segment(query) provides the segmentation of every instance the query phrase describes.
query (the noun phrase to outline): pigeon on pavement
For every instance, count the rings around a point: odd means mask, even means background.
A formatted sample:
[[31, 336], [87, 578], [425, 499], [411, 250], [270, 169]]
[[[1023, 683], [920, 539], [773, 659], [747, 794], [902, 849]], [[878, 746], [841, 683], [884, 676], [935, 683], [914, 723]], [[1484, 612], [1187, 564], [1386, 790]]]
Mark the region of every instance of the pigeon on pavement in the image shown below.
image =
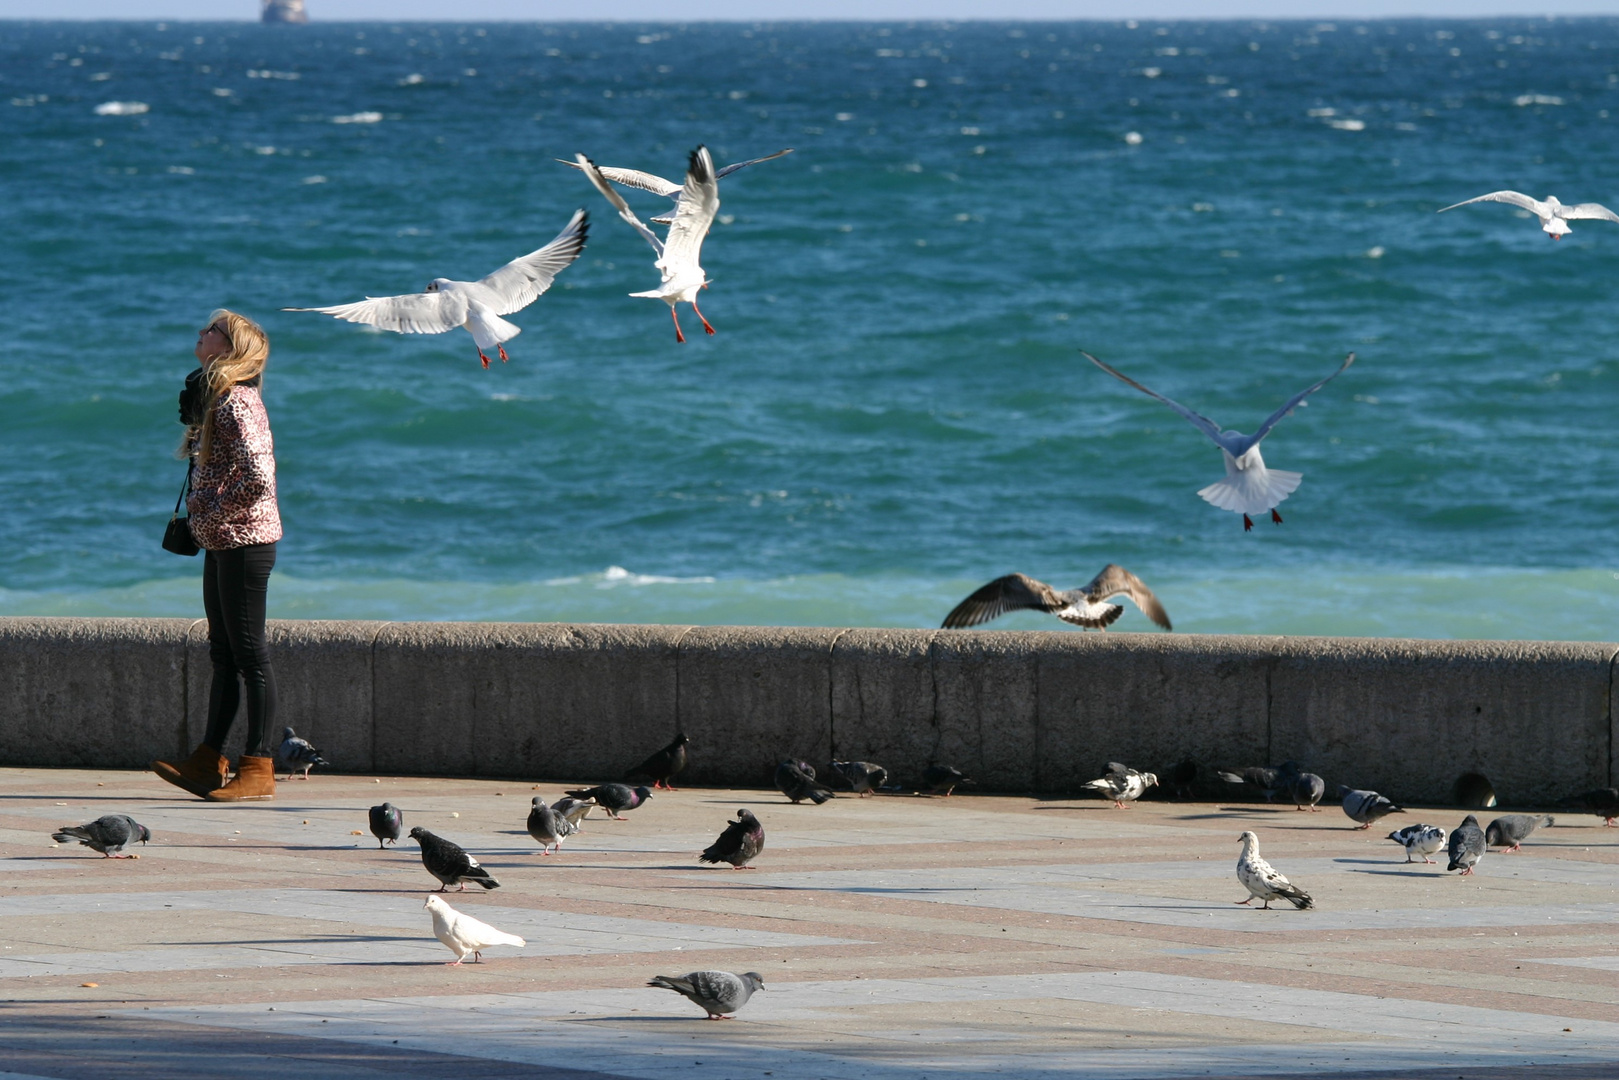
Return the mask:
[[1448, 833], [1441, 827], [1424, 824], [1414, 824], [1389, 833], [1387, 839], [1403, 845], [1407, 854], [1406, 863], [1413, 862], [1412, 855], [1420, 855], [1424, 864], [1436, 864], [1429, 856], [1441, 850], [1445, 844]]
[[625, 780], [651, 779], [654, 789], [661, 787], [671, 791], [675, 790], [670, 782], [672, 778], [684, 769], [687, 763], [687, 751], [688, 737], [683, 733], [678, 733], [669, 745], [651, 755], [647, 759], [624, 775]]
[[1271, 900], [1285, 899], [1299, 909], [1307, 909], [1313, 907], [1313, 901], [1307, 893], [1293, 885], [1260, 856], [1257, 835], [1250, 831], [1244, 831], [1240, 837], [1243, 847], [1237, 863], [1237, 877], [1251, 895], [1247, 899], [1236, 903], [1247, 906], [1255, 897], [1264, 900], [1263, 910], [1268, 910]]
[[611, 819], [623, 821], [620, 812], [635, 809], [654, 796], [650, 788], [640, 786], [633, 788], [621, 783], [607, 783], [592, 788], [569, 790], [565, 794], [579, 800], [592, 801], [605, 810]]
[[1477, 772], [1467, 772], [1458, 777], [1453, 787], [1453, 797], [1456, 804], [1464, 808], [1474, 809], [1491, 808], [1497, 804], [1497, 798], [1492, 785], [1486, 776]]
[[570, 796], [566, 796], [557, 801], [552, 807], [555, 812], [565, 817], [574, 827], [576, 832], [582, 827], [582, 822], [597, 805], [593, 800], [583, 800]]
[[1326, 787], [1324, 779], [1316, 773], [1294, 771], [1283, 777], [1288, 794], [1299, 811], [1319, 812], [1317, 804], [1324, 795]]
[[1195, 784], [1199, 776], [1200, 768], [1197, 762], [1189, 757], [1165, 769], [1161, 783], [1170, 788], [1178, 799], [1189, 799], [1193, 797]]
[[458, 891], [465, 891], [465, 882], [470, 880], [487, 890], [499, 887], [499, 883], [484, 870], [472, 856], [459, 846], [420, 827], [413, 827], [408, 835], [420, 844], [423, 866], [442, 883], [439, 892], [445, 892], [450, 885], [459, 885]]
[[577, 830], [566, 817], [547, 805], [541, 797], [536, 796], [531, 799], [531, 809], [527, 821], [528, 832], [542, 847], [542, 856], [551, 854], [550, 848], [554, 846], [559, 855], [561, 841]]
[[973, 592], [946, 616], [941, 628], [967, 628], [987, 622], [1014, 610], [1036, 610], [1051, 614], [1066, 622], [1088, 629], [1104, 630], [1123, 614], [1123, 606], [1109, 602], [1113, 597], [1125, 595], [1151, 620], [1168, 631], [1172, 628], [1169, 618], [1153, 593], [1135, 574], [1110, 562], [1086, 586], [1062, 592], [1041, 581], [1020, 573], [1000, 577]]
[[886, 769], [879, 765], [864, 761], [831, 761], [828, 766], [828, 775], [837, 777], [850, 785], [852, 791], [861, 797], [873, 793], [887, 782], [888, 774]]
[[384, 842], [393, 843], [399, 839], [403, 828], [402, 813], [390, 803], [386, 803], [371, 807], [369, 811], [369, 826], [372, 833], [379, 841], [379, 850], [384, 846]]
[[975, 785], [976, 781], [965, 776], [961, 771], [950, 766], [934, 764], [927, 767], [923, 775], [922, 788], [928, 793], [949, 797], [957, 785]]
[[1094, 790], [1113, 801], [1115, 808], [1126, 808], [1126, 804], [1140, 798], [1145, 791], [1159, 782], [1153, 773], [1142, 772], [1117, 762], [1107, 762], [1105, 775], [1081, 786], [1085, 789]]
[[787, 760], [779, 763], [774, 774], [775, 787], [796, 804], [807, 798], [817, 806], [835, 797], [833, 792], [814, 778], [814, 770], [801, 762]]
[[308, 741], [296, 735], [292, 727], [288, 726], [283, 728], [283, 738], [277, 750], [277, 757], [287, 764], [289, 782], [299, 767], [303, 769], [302, 778], [307, 780], [310, 769], [315, 765], [330, 765]]
[[1556, 820], [1548, 815], [1535, 815], [1513, 814], [1496, 818], [1487, 827], [1485, 831], [1487, 847], [1506, 847], [1506, 854], [1520, 851], [1521, 842], [1540, 828], [1553, 826]]
[[1485, 833], [1479, 826], [1476, 816], [1469, 814], [1451, 834], [1449, 841], [1449, 864], [1446, 871], [1461, 869], [1462, 876], [1470, 875], [1487, 850]]
[[1559, 805], [1582, 808], [1604, 819], [1605, 826], [1614, 827], [1619, 821], [1619, 788], [1604, 787], [1571, 796], [1560, 801]]
[[1405, 812], [1388, 799], [1374, 791], [1358, 789], [1351, 789], [1344, 785], [1339, 785], [1338, 793], [1342, 798], [1342, 806], [1345, 813], [1352, 819], [1360, 823], [1356, 828], [1369, 829], [1372, 823], [1390, 814]]
[[737, 869], [742, 868], [764, 849], [764, 831], [760, 822], [752, 812], [744, 808], [737, 811], [737, 820], [730, 822], [714, 843], [702, 852], [698, 861], [713, 864], [727, 862]]
[[77, 842], [103, 854], [103, 858], [135, 858], [139, 856], [123, 853], [124, 847], [137, 841], [145, 845], [151, 838], [150, 830], [127, 815], [111, 813], [85, 825], [65, 827], [52, 834], [52, 839], [59, 843]]
[[1233, 784], [1246, 784], [1255, 788], [1264, 796], [1266, 802], [1271, 802], [1278, 791], [1283, 788], [1284, 783], [1280, 768], [1255, 766], [1246, 768], [1239, 773], [1218, 769], [1217, 774], [1221, 780]]
[[705, 970], [690, 973], [684, 976], [656, 976], [646, 985], [672, 990], [683, 995], [704, 1009], [711, 1021], [729, 1018], [724, 1014], [734, 1014], [746, 1003], [755, 991], [764, 988], [762, 976], [756, 972], [749, 972], [739, 975], [722, 971]]
[[495, 945], [510, 945], [522, 948], [526, 943], [523, 938], [503, 932], [455, 909], [436, 894], [429, 894], [423, 906], [432, 913], [435, 937], [458, 957], [446, 966], [460, 966], [469, 953], [474, 957], [474, 962], [481, 961], [481, 951]]

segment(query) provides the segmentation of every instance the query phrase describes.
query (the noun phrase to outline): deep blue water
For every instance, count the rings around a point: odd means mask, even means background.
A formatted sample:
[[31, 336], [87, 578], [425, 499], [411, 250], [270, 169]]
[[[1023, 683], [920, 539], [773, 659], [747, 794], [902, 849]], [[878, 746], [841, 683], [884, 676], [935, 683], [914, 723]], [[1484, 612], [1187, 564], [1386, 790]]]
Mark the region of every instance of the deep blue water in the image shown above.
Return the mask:
[[[1437, 208], [1499, 187], [1619, 206], [1619, 19], [1448, 22], [786, 25], [325, 25], [0, 23], [0, 226], [8, 316], [0, 322], [0, 613], [200, 614], [196, 565], [157, 546], [181, 478], [173, 404], [197, 329], [216, 305], [260, 318], [274, 341], [266, 397], [276, 437], [285, 525], [271, 614], [290, 617], [475, 618], [933, 626], [970, 587], [1015, 569], [1067, 586], [1115, 560], [1145, 577], [1183, 630], [1619, 639], [1619, 339], [1614, 328], [1619, 226], [1586, 221], [1556, 244], [1506, 205]], [[796, 153], [728, 178], [703, 261], [713, 283], [702, 304], [719, 335], [677, 345], [663, 305], [625, 295], [657, 284], [650, 251], [578, 174], [552, 161], [575, 153], [675, 176], [699, 141], [724, 162], [793, 146]], [[466, 333], [408, 338], [278, 309], [417, 290], [434, 276], [474, 278], [548, 240], [579, 205], [594, 217], [589, 250], [518, 322], [511, 363], [482, 371]], [[1306, 476], [1276, 525], [1242, 526], [1194, 494], [1222, 474], [1218, 451], [1175, 415], [1084, 363], [1081, 347], [1228, 426], [1246, 430], [1353, 349], [1359, 362], [1269, 436], [1266, 461]], [[1000, 626], [1058, 625], [1026, 614]]]

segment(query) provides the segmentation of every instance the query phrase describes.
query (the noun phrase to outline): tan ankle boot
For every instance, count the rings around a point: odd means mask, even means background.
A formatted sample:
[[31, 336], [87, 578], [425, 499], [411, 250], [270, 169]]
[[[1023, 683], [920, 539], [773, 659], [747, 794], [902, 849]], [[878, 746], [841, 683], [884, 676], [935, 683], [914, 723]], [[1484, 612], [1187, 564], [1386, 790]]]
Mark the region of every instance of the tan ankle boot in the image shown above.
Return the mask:
[[181, 761], [174, 763], [159, 760], [151, 762], [149, 767], [162, 779], [200, 797], [206, 797], [208, 793], [225, 785], [228, 773], [228, 762], [216, 749], [200, 744], [189, 757]]
[[245, 754], [238, 758], [236, 776], [222, 787], [207, 793], [204, 797], [211, 801], [273, 800], [275, 787], [274, 759], [268, 756], [250, 756]]

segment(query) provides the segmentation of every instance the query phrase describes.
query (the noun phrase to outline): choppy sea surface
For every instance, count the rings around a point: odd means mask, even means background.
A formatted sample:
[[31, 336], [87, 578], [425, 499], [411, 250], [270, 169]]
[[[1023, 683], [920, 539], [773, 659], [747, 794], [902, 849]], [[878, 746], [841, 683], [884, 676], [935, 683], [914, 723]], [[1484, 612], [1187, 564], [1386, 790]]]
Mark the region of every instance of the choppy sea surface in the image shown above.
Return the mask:
[[[1181, 631], [1619, 640], [1619, 225], [1590, 220], [1556, 243], [1507, 205], [1438, 208], [1501, 187], [1619, 206], [1619, 19], [1442, 22], [678, 25], [0, 23], [0, 269], [10, 301], [0, 325], [0, 614], [200, 615], [199, 566], [157, 546], [182, 476], [174, 402], [197, 331], [217, 305], [261, 319], [275, 348], [266, 382], [286, 531], [271, 592], [272, 616], [929, 626], [978, 583], [1017, 569], [1066, 588], [1119, 561], [1153, 585]], [[650, 251], [578, 174], [552, 161], [575, 153], [677, 177], [699, 141], [722, 163], [794, 146], [796, 153], [730, 176], [702, 262], [712, 281], [702, 308], [719, 333], [677, 345], [663, 304], [625, 295], [657, 284]], [[406, 338], [281, 309], [417, 290], [433, 277], [474, 278], [550, 239], [579, 205], [593, 214], [589, 249], [548, 294], [518, 316], [510, 363], [482, 370], [466, 333]], [[1242, 525], [1195, 494], [1223, 473], [1218, 452], [1186, 422], [1084, 362], [1081, 347], [1227, 426], [1245, 430], [1354, 350], [1358, 363], [1275, 429], [1264, 445], [1269, 465], [1305, 474], [1279, 525]], [[1022, 613], [996, 625], [1059, 628], [1049, 617]], [[1132, 608], [1117, 628], [1151, 629]]]

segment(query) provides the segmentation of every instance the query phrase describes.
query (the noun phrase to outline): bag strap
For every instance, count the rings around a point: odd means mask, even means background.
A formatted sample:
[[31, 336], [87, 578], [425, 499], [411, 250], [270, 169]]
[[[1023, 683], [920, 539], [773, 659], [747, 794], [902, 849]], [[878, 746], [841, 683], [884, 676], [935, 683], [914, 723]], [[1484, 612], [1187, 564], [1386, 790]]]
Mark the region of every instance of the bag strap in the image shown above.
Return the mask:
[[173, 512], [171, 515], [171, 522], [178, 518], [180, 509], [184, 503], [191, 486], [192, 472], [194, 465], [194, 460], [188, 467], [184, 482]]

